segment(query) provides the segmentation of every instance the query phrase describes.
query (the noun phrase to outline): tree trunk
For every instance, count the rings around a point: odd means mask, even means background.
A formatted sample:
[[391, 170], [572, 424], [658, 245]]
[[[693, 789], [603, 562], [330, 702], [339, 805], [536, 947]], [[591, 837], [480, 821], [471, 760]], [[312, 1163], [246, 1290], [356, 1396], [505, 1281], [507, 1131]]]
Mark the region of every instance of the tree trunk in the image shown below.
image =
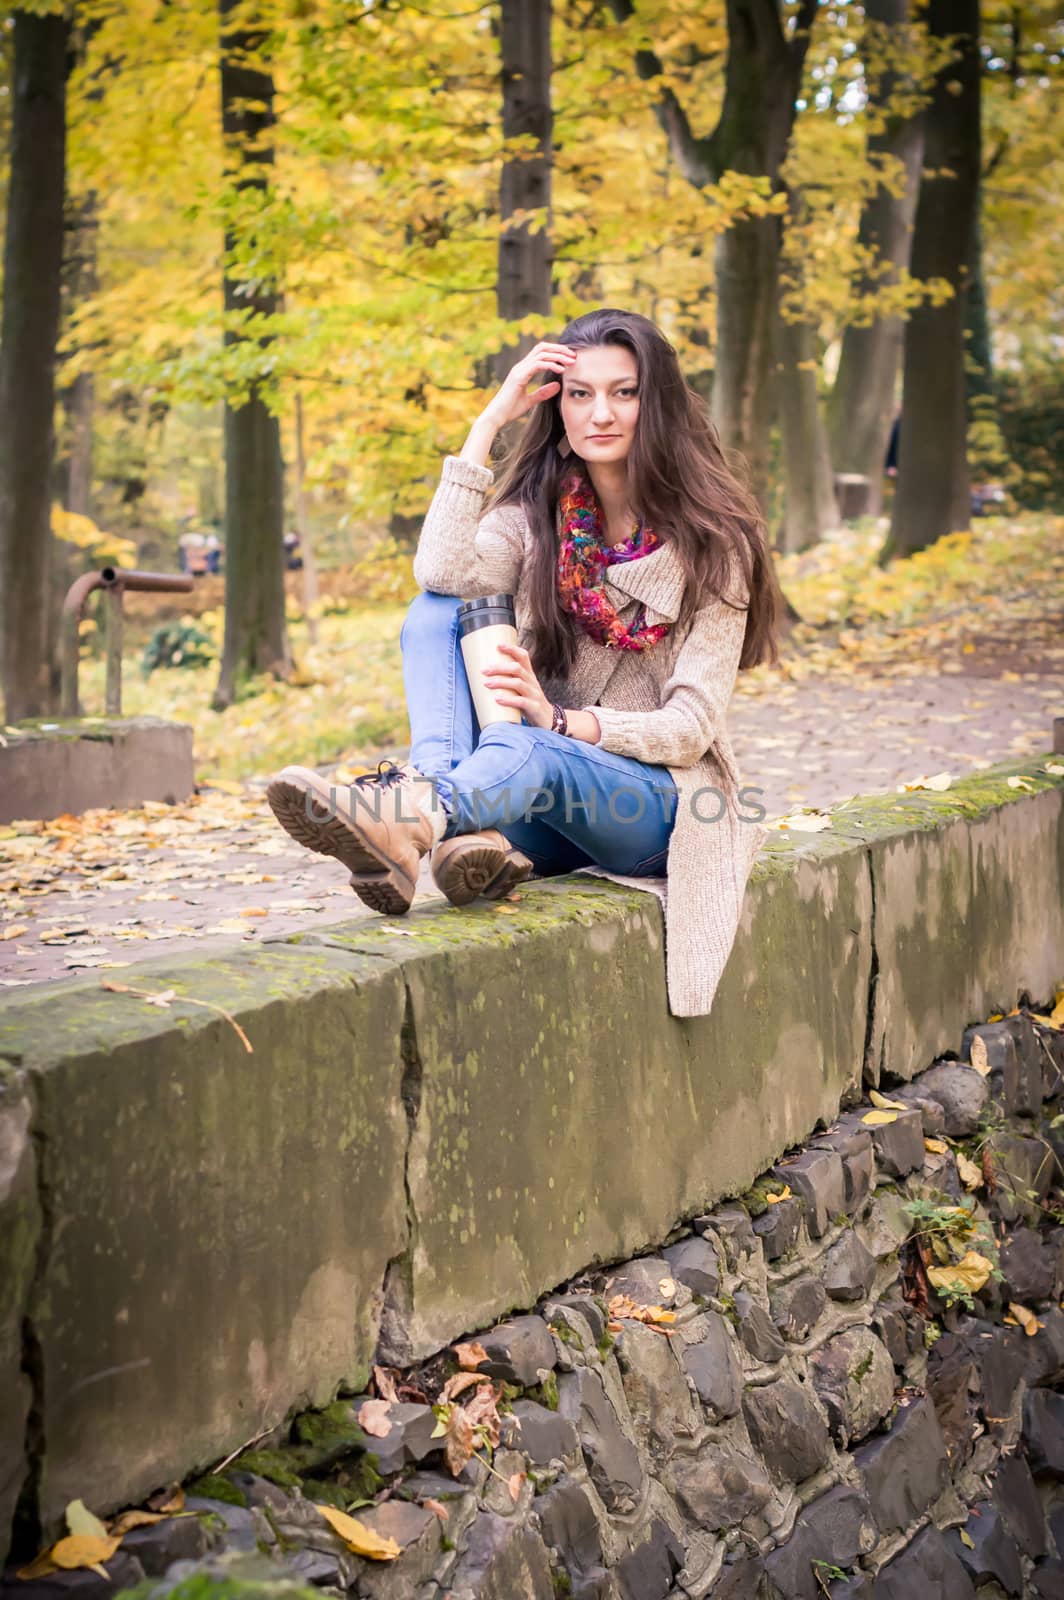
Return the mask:
[[[839, 367], [827, 411], [832, 460], [837, 471], [865, 476], [871, 485], [870, 512], [877, 516], [882, 504], [884, 461], [894, 414], [897, 377], [904, 339], [904, 322], [897, 316], [879, 316], [864, 325], [851, 324], [844, 332]], [[896, 282], [900, 273], [909, 266], [924, 134], [921, 116], [894, 116], [887, 109], [884, 131], [871, 134], [867, 142], [868, 157], [888, 156], [902, 163], [906, 176], [904, 195], [895, 196], [881, 183], [866, 200], [859, 223], [858, 247], [871, 253], [876, 268], [858, 287], [864, 293], [873, 294], [878, 286]], [[887, 28], [902, 28], [909, 21], [909, 0], [866, 0], [866, 18]], [[893, 74], [872, 75], [876, 100], [887, 107], [900, 86]]]
[[[258, 384], [253, 381], [247, 399], [226, 404], [224, 426], [226, 474], [225, 545], [225, 624], [222, 664], [212, 706], [220, 710], [234, 701], [241, 677], [265, 672], [287, 678], [291, 667], [285, 618], [284, 559], [284, 475], [278, 418], [272, 414]], [[221, 31], [221, 105], [226, 155], [239, 189], [267, 192], [275, 154], [270, 134], [275, 122], [273, 77], [257, 64], [266, 42], [266, 31], [248, 23], [244, 0], [219, 0]], [[227, 233], [224, 287], [227, 345], [254, 338], [264, 346], [270, 338], [254, 325], [277, 312], [280, 298], [274, 285], [242, 285], [230, 265], [238, 239]], [[237, 313], [250, 314], [250, 326], [236, 327]]]
[[898, 481], [891, 530], [879, 560], [923, 549], [951, 530], [968, 526], [970, 511], [966, 447], [967, 408], [964, 336], [967, 288], [980, 173], [980, 0], [928, 0], [928, 23], [932, 38], [956, 34], [959, 56], [939, 73], [927, 111], [924, 162], [913, 240], [912, 273], [917, 279], [944, 277], [955, 290], [946, 305], [918, 307], [906, 324], [904, 342], [904, 388], [898, 452]]
[[68, 30], [63, 17], [14, 12], [14, 57], [10, 166], [4, 258], [4, 287], [0, 342], [0, 662], [8, 722], [48, 712], [54, 703], [50, 667], [51, 478], [54, 442], [55, 373], [61, 289], [66, 130], [65, 94]]
[[308, 635], [311, 644], [317, 644], [319, 637], [317, 610], [319, 599], [319, 588], [316, 558], [306, 505], [305, 484], [306, 463], [304, 421], [302, 398], [298, 391], [295, 398], [296, 463], [294, 500], [296, 525], [303, 563], [303, 599]]
[[817, 330], [808, 323], [787, 322], [781, 315], [777, 322], [777, 388], [785, 483], [784, 514], [777, 544], [782, 553], [802, 550], [817, 542], [825, 531], [839, 526], [840, 518], [829, 449], [817, 389]]
[[[687, 181], [700, 188], [716, 183], [726, 170], [767, 177], [776, 189], [793, 127], [796, 100], [817, 5], [815, 0], [801, 0], [790, 35], [784, 32], [780, 0], [727, 0], [728, 49], [723, 103], [716, 128], [708, 136], [696, 136], [672, 88], [664, 87], [654, 109], [678, 167]], [[740, 218], [718, 239], [715, 254], [717, 289], [717, 329], [712, 410], [724, 446], [746, 459], [753, 488], [764, 505], [768, 486], [768, 437], [772, 405], [772, 352], [775, 327], [779, 245], [777, 220]], [[640, 49], [635, 53], [638, 76], [649, 81], [663, 74], [662, 63], [652, 50]], [[633, 0], [609, 0], [614, 15], [622, 22], [634, 14]]]
[[[549, 314], [551, 308], [553, 252], [550, 219], [552, 158], [551, 56], [551, 0], [501, 0], [501, 46], [504, 138], [533, 135], [539, 154], [503, 162], [500, 193], [501, 230], [498, 257], [497, 307], [500, 317], [513, 321], [531, 314]], [[499, 353], [495, 375], [501, 383], [516, 359], [537, 341], [531, 334]], [[536, 221], [534, 232], [527, 222], [505, 226], [516, 213], [546, 209], [546, 221]]]

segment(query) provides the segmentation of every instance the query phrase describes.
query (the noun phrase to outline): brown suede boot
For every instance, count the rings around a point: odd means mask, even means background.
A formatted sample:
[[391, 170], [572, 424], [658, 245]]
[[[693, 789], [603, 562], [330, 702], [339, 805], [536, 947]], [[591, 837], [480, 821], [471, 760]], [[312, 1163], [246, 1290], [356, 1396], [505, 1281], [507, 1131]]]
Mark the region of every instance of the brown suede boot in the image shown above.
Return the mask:
[[529, 877], [533, 871], [533, 863], [498, 830], [489, 830], [458, 834], [436, 844], [431, 853], [431, 868], [434, 881], [452, 905], [464, 906], [479, 896], [491, 899], [501, 899], [518, 883]]
[[446, 811], [432, 791], [432, 782], [408, 764], [400, 766], [388, 761], [379, 763], [377, 774], [366, 774], [349, 785], [332, 784], [313, 770], [297, 766], [286, 767], [267, 785], [267, 799], [279, 823], [296, 840], [310, 850], [335, 857], [348, 869], [352, 888], [369, 907], [390, 916], [407, 912], [414, 897], [421, 857], [439, 840], [446, 825]]

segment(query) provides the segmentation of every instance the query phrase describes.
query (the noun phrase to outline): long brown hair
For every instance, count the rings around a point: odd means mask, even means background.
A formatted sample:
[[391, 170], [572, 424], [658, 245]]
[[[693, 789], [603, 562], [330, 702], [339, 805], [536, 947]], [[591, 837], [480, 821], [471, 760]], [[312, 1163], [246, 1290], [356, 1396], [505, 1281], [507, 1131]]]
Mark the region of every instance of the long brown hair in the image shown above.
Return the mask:
[[[731, 549], [737, 552], [750, 596], [740, 668], [778, 661], [777, 630], [784, 605], [760, 513], [752, 494], [728, 462], [704, 401], [684, 380], [675, 350], [652, 321], [636, 313], [604, 307], [569, 322], [557, 341], [579, 349], [613, 344], [628, 350], [637, 363], [640, 406], [627, 464], [630, 507], [646, 526], [673, 541], [687, 577], [678, 625], [686, 624], [715, 594], [734, 605], [725, 591]], [[577, 621], [562, 609], [557, 589], [557, 506], [561, 482], [582, 461], [575, 453], [563, 458], [557, 447], [565, 436], [558, 396], [532, 407], [513, 446], [500, 465], [489, 505], [521, 504], [533, 533], [529, 591], [533, 644], [530, 653], [537, 677], [564, 677], [574, 661], [577, 642]]]

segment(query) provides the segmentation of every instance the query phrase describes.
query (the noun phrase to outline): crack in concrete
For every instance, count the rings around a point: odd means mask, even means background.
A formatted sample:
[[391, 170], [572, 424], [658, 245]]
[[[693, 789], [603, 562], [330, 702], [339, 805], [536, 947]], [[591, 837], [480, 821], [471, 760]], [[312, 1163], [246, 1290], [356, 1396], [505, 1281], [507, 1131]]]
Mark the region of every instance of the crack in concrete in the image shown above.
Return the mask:
[[871, 847], [866, 847], [865, 852], [868, 868], [870, 891], [869, 929], [870, 939], [870, 962], [867, 991], [865, 1036], [862, 1057], [862, 1083], [878, 1084], [880, 1077], [880, 1071], [872, 1060], [876, 1002], [880, 968], [877, 940], [877, 884]]
[[409, 1338], [405, 1330], [412, 1308], [413, 1293], [412, 1274], [412, 1253], [417, 1231], [417, 1214], [410, 1181], [410, 1165], [413, 1141], [421, 1106], [424, 1077], [424, 1070], [418, 1044], [411, 987], [404, 971], [405, 1008], [400, 1033], [400, 1052], [403, 1065], [400, 1094], [407, 1121], [407, 1138], [403, 1161], [403, 1180], [406, 1211], [406, 1238], [402, 1250], [387, 1263], [380, 1296], [381, 1318], [375, 1362], [381, 1365], [407, 1365], [411, 1357]]
[[21, 1370], [29, 1383], [31, 1396], [24, 1434], [25, 1475], [16, 1503], [12, 1524], [9, 1560], [29, 1559], [40, 1549], [43, 1535], [40, 1510], [40, 1491], [46, 1450], [44, 1408], [45, 1379], [42, 1345], [31, 1313], [46, 1280], [55, 1226], [53, 1198], [47, 1171], [47, 1142], [39, 1121], [39, 1102], [34, 1087], [30, 1087], [32, 1107], [30, 1127], [40, 1219], [33, 1274], [28, 1289], [21, 1324]]

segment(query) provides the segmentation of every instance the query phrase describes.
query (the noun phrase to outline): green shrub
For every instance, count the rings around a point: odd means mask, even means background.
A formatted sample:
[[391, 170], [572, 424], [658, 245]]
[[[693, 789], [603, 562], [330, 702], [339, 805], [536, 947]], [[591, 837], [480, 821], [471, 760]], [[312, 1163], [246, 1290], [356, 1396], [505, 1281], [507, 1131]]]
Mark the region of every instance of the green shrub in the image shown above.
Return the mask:
[[162, 625], [155, 630], [145, 647], [141, 663], [141, 674], [146, 679], [157, 667], [174, 668], [205, 666], [216, 660], [217, 653], [210, 637], [190, 623], [176, 622]]

